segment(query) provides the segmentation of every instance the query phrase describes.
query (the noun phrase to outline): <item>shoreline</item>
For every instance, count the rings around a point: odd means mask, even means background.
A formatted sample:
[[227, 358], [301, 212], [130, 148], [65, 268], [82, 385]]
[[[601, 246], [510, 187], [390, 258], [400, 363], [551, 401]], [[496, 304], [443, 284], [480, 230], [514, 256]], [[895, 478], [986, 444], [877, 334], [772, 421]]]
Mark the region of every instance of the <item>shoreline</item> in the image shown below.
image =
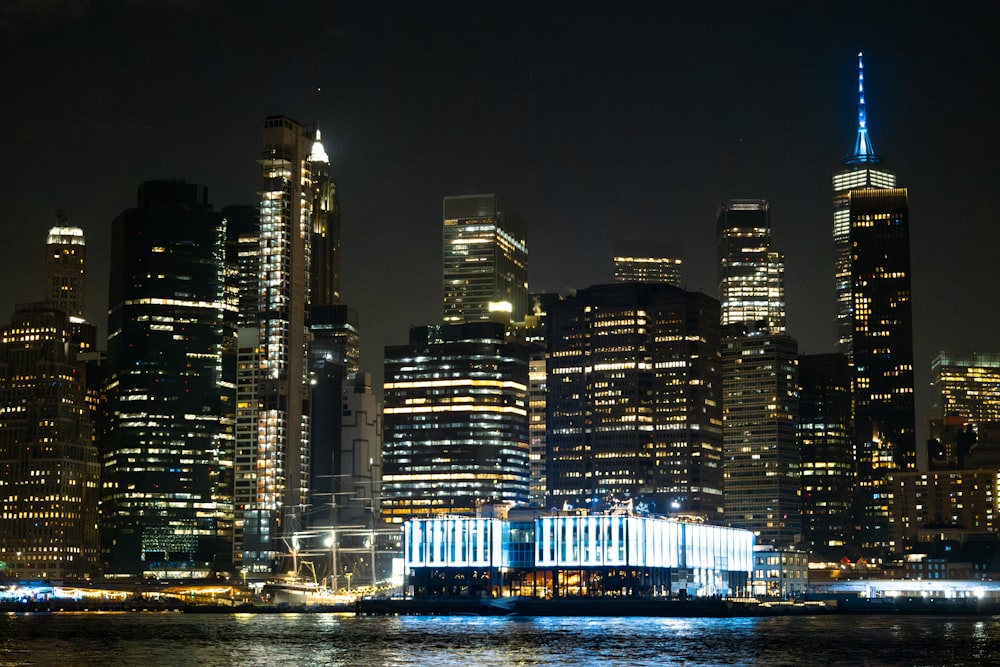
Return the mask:
[[906, 598], [885, 599], [840, 597], [836, 599], [790, 603], [758, 603], [717, 599], [673, 600], [596, 598], [527, 599], [523, 598], [479, 599], [362, 599], [352, 604], [324, 605], [197, 604], [180, 601], [96, 601], [55, 600], [0, 603], [0, 613], [16, 614], [67, 613], [174, 613], [197, 614], [348, 614], [356, 616], [430, 616], [609, 617], [678, 617], [701, 618], [838, 615], [924, 615], [991, 616], [1000, 615], [1000, 603], [971, 599]]

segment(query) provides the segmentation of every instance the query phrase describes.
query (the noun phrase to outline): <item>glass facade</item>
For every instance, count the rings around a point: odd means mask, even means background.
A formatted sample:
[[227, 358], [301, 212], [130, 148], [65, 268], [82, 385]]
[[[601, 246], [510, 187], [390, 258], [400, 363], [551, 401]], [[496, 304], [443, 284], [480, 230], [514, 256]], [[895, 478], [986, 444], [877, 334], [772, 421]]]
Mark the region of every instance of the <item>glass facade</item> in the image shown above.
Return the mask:
[[995, 353], [963, 354], [941, 352], [932, 363], [933, 413], [938, 418], [956, 416], [977, 424], [989, 422], [1000, 422], [1000, 354]]
[[528, 351], [523, 345], [506, 343], [503, 324], [480, 322], [412, 328], [408, 346], [388, 346], [385, 351], [384, 466], [382, 507], [385, 520], [398, 522], [415, 515], [473, 512], [484, 501], [527, 502], [529, 493], [528, 384]]
[[110, 426], [103, 448], [102, 513], [108, 572], [120, 574], [197, 577], [230, 570], [232, 437], [235, 405], [234, 388], [223, 371], [223, 352], [233, 346], [235, 314], [225, 296], [225, 219], [208, 205], [206, 188], [181, 182], [156, 181], [141, 185], [138, 208], [125, 211], [113, 222], [108, 331], [108, 395]]
[[509, 322], [521, 322], [529, 311], [527, 284], [527, 248], [525, 223], [515, 215], [504, 210], [494, 194], [445, 197], [443, 203], [443, 286], [444, 322], [452, 323], [486, 320]]
[[404, 564], [418, 593], [432, 593], [427, 584], [433, 581], [449, 581], [450, 592], [469, 593], [470, 571], [480, 568], [476, 576], [494, 586], [499, 578], [501, 591], [547, 597], [556, 594], [671, 596], [683, 589], [688, 595], [701, 596], [741, 592], [753, 567], [754, 536], [751, 531], [702, 523], [625, 515], [539, 515], [528, 519], [448, 517], [409, 520], [404, 525]]

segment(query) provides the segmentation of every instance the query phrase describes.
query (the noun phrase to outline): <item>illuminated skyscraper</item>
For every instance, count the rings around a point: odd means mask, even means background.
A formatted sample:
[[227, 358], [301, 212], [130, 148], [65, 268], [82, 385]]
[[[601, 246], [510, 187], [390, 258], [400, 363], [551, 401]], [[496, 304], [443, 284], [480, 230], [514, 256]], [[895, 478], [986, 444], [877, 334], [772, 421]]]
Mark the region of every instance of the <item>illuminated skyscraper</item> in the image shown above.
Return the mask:
[[737, 324], [773, 334], [785, 332], [784, 259], [782, 254], [771, 248], [770, 206], [766, 200], [745, 199], [728, 201], [720, 207], [717, 225], [719, 269], [719, 289], [722, 326]]
[[936, 418], [957, 416], [980, 425], [987, 422], [1000, 422], [1000, 353], [962, 354], [942, 352], [932, 361], [932, 408]]
[[236, 515], [234, 557], [237, 567], [250, 574], [265, 574], [277, 567], [280, 554], [285, 550], [281, 538], [301, 526], [302, 514], [309, 502], [310, 425], [309, 304], [314, 229], [316, 201], [329, 201], [323, 185], [328, 159], [320, 143], [297, 122], [281, 115], [266, 118], [263, 131], [262, 182], [260, 197], [258, 244], [257, 322], [240, 330], [239, 397], [236, 485]]
[[44, 266], [44, 276], [47, 300], [71, 317], [83, 318], [85, 303], [85, 280], [86, 246], [83, 232], [80, 228], [67, 225], [65, 216], [60, 210], [59, 225], [49, 230], [46, 246], [46, 256]]
[[525, 223], [517, 216], [504, 210], [494, 194], [445, 197], [443, 201], [443, 286], [444, 322], [454, 323], [488, 320], [506, 323], [522, 321], [529, 310], [527, 283], [527, 249]]
[[223, 357], [235, 318], [227, 313], [224, 279], [225, 219], [208, 204], [205, 187], [181, 182], [152, 181], [139, 187], [138, 207], [124, 211], [113, 223], [109, 298], [107, 387], [110, 419], [108, 438], [103, 445], [102, 516], [108, 572], [138, 575], [199, 577], [230, 568], [232, 433], [235, 388], [224, 380]]
[[430, 514], [472, 513], [484, 501], [525, 503], [529, 496], [528, 378], [528, 354], [523, 345], [506, 343], [504, 326], [498, 323], [478, 322], [455, 325], [436, 325], [411, 328], [409, 345], [388, 346], [385, 351], [385, 389], [382, 504], [384, 519], [394, 522]]
[[893, 547], [889, 537], [890, 493], [885, 479], [888, 473], [916, 468], [914, 420], [912, 316], [909, 241], [908, 195], [906, 188], [896, 188], [894, 175], [876, 167], [880, 161], [872, 146], [866, 127], [863, 71], [859, 54], [859, 129], [854, 151], [846, 159], [846, 169], [834, 175], [834, 190], [836, 266], [841, 345], [853, 365], [857, 468], [856, 537], [861, 548], [878, 551]]
[[547, 307], [547, 506], [607, 509], [629, 503], [636, 509], [657, 513], [681, 512], [719, 518], [723, 510], [721, 381], [719, 353], [719, 313], [717, 300], [668, 285], [639, 282], [592, 286]]
[[91, 412], [87, 403], [87, 365], [79, 361], [68, 318], [64, 312], [46, 303], [19, 305], [10, 324], [0, 333], [0, 560], [6, 565], [4, 574], [27, 579], [36, 579], [91, 576], [99, 571], [98, 503], [100, 491], [100, 461], [92, 436]]
[[850, 212], [848, 193], [852, 190], [862, 188], [894, 188], [896, 184], [896, 174], [881, 167], [881, 159], [876, 153], [868, 133], [865, 102], [862, 54], [858, 53], [858, 89], [859, 95], [858, 118], [858, 132], [853, 151], [846, 156], [844, 168], [836, 172], [833, 177], [834, 238], [835, 256], [835, 284], [836, 288], [838, 348], [851, 359], [854, 328], [854, 287], [851, 275], [852, 256]]
[[798, 414], [797, 342], [785, 332], [784, 257], [771, 246], [770, 206], [765, 199], [738, 199], [725, 202], [719, 209], [717, 223], [722, 335], [721, 344], [725, 495], [726, 519], [733, 525], [755, 531], [760, 543], [789, 544], [796, 541], [801, 532], [799, 489], [799, 455], [795, 430]]
[[631, 242], [619, 241], [615, 243], [614, 266], [614, 282], [645, 282], [669, 284], [678, 287], [683, 287], [682, 262], [680, 249], [677, 244], [669, 243]]

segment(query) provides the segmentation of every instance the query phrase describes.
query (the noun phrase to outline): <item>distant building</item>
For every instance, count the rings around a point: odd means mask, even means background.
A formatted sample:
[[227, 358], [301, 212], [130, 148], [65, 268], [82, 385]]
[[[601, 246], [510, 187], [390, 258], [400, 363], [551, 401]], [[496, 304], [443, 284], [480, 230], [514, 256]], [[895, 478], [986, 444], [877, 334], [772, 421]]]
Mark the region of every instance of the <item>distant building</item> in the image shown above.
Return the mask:
[[936, 418], [956, 416], [973, 423], [1000, 422], [1000, 353], [959, 354], [942, 351], [932, 362], [932, 412]]
[[1000, 529], [998, 468], [991, 468], [925, 472], [911, 471], [892, 472], [886, 476], [891, 493], [891, 513], [890, 536], [899, 551], [912, 551], [917, 543], [943, 539], [956, 539], [963, 542], [970, 535], [996, 534]]
[[740, 325], [755, 331], [781, 335], [786, 327], [784, 284], [784, 259], [782, 254], [771, 247], [770, 205], [765, 199], [733, 199], [720, 206], [717, 218], [717, 230], [719, 273], [719, 293], [722, 326]]
[[453, 325], [434, 325], [411, 328], [409, 344], [385, 347], [384, 420], [382, 507], [385, 520], [398, 523], [410, 517], [437, 514], [473, 513], [484, 501], [526, 503], [529, 492], [528, 390], [528, 352], [523, 345], [506, 343], [504, 325], [497, 323], [477, 322]]
[[623, 283], [586, 288], [547, 306], [547, 507], [572, 507], [602, 510], [630, 504], [639, 512], [698, 514], [716, 519], [722, 515], [722, 393], [719, 352], [719, 309], [716, 299], [665, 284]]
[[755, 596], [788, 599], [804, 594], [809, 586], [809, 553], [799, 548], [789, 546], [779, 547], [767, 545], [756, 545], [753, 550], [754, 566], [750, 583], [751, 593]]
[[60, 212], [59, 225], [51, 228], [48, 233], [44, 266], [44, 278], [46, 289], [46, 298], [55, 308], [64, 312], [70, 317], [83, 318], [85, 306], [85, 285], [86, 247], [83, 229], [67, 225], [65, 216]]
[[846, 355], [838, 353], [799, 356], [799, 412], [798, 435], [800, 461], [803, 540], [805, 545], [825, 555], [832, 549], [840, 549], [853, 543], [853, 508], [856, 458], [854, 448], [852, 409], [851, 372]]
[[97, 575], [100, 568], [98, 517], [100, 459], [93, 441], [93, 427], [87, 392], [87, 365], [79, 360], [66, 313], [46, 303], [18, 305], [10, 323], [0, 334], [0, 564], [0, 576], [12, 576], [24, 579], [57, 579]]
[[916, 469], [916, 460], [913, 382], [913, 346], [908, 203], [907, 189], [896, 187], [895, 175], [879, 167], [881, 161], [870, 140], [866, 120], [862, 61], [859, 53], [859, 127], [854, 149], [846, 158], [844, 168], [833, 175], [835, 252], [840, 348], [847, 354], [854, 370], [855, 416], [855, 441], [857, 460], [857, 539], [861, 547], [873, 553], [893, 548], [889, 538], [890, 500], [886, 477], [889, 472]]
[[680, 248], [677, 244], [639, 241], [615, 241], [613, 282], [638, 282], [661, 283], [683, 288], [682, 258]]
[[489, 320], [506, 323], [522, 321], [529, 310], [527, 282], [527, 256], [526, 225], [520, 217], [504, 209], [494, 194], [447, 196], [443, 201], [443, 286], [444, 322], [455, 323]]
[[139, 187], [138, 206], [124, 212], [113, 222], [108, 325], [108, 392], [110, 427], [103, 449], [102, 518], [108, 573], [173, 577], [202, 577], [230, 570], [232, 506], [232, 433], [235, 404], [234, 387], [223, 379], [223, 354], [235, 332], [225, 298], [225, 226], [223, 216], [210, 207], [205, 187], [181, 182], [151, 181]]

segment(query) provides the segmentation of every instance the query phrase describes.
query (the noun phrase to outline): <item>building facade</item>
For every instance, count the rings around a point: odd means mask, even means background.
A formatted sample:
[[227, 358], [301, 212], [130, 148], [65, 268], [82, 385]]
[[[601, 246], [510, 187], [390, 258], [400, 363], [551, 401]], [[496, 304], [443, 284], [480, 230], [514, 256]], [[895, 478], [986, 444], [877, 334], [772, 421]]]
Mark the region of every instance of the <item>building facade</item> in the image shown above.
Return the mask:
[[47, 236], [45, 261], [43, 266], [46, 295], [46, 299], [56, 308], [75, 318], [83, 318], [85, 306], [85, 285], [86, 247], [83, 229], [66, 224], [65, 216], [60, 213], [59, 225], [51, 228]]
[[225, 296], [225, 220], [210, 207], [205, 187], [181, 182], [153, 181], [139, 187], [138, 207], [124, 211], [113, 223], [109, 298], [107, 390], [110, 420], [109, 431], [103, 447], [102, 521], [108, 573], [172, 577], [198, 577], [231, 570], [231, 506], [232, 429], [235, 406], [234, 387], [224, 382], [223, 351], [235, 335]]
[[434, 325], [411, 328], [409, 345], [386, 346], [382, 504], [384, 519], [397, 523], [416, 515], [474, 513], [478, 505], [486, 501], [527, 503], [529, 493], [528, 384], [528, 351], [523, 345], [506, 343], [503, 324], [480, 322], [455, 325]]
[[494, 194], [447, 196], [443, 201], [443, 284], [444, 322], [455, 323], [488, 320], [519, 323], [529, 311], [527, 280], [527, 255], [526, 226], [523, 220], [503, 207]]
[[414, 597], [444, 596], [501, 597], [634, 597], [651, 598], [723, 596], [748, 592], [748, 579], [753, 566], [753, 534], [748, 531], [709, 524], [623, 514], [547, 513], [511, 510], [507, 517], [450, 517], [409, 520], [404, 525], [404, 562]]
[[726, 520], [736, 526], [754, 531], [760, 544], [792, 544], [801, 536], [801, 508], [799, 494], [799, 456], [795, 426], [798, 416], [797, 342], [785, 333], [784, 257], [771, 246], [770, 203], [761, 199], [736, 199], [721, 204], [717, 219], [717, 238], [721, 316], [722, 397], [724, 450], [723, 457]]
[[96, 576], [100, 568], [98, 516], [100, 464], [87, 397], [87, 365], [77, 359], [78, 346], [72, 342], [72, 331], [66, 312], [44, 303], [19, 305], [10, 323], [0, 334], [0, 563], [0, 575], [32, 579]]
[[654, 513], [691, 513], [715, 518], [722, 514], [722, 392], [719, 353], [719, 302], [709, 297], [668, 285], [625, 283], [592, 286], [547, 307], [547, 507], [570, 507], [603, 510], [631, 503], [636, 510]]
[[680, 248], [676, 243], [656, 243], [641, 241], [615, 241], [614, 263], [613, 282], [640, 282], [663, 283], [683, 288], [682, 258]]
[[932, 411], [935, 418], [958, 417], [975, 424], [990, 422], [1000, 422], [1000, 353], [959, 354], [942, 351], [932, 362]]
[[799, 411], [797, 342], [789, 335], [750, 335], [724, 336], [722, 343], [722, 397], [723, 409], [725, 518], [732, 525], [754, 531], [760, 544], [791, 544], [799, 541], [802, 531], [800, 487], [801, 480], [800, 457], [796, 435]]
[[800, 454], [800, 480], [804, 545], [822, 554], [836, 554], [838, 550], [853, 543], [854, 516], [853, 507], [856, 463], [853, 421], [852, 372], [846, 355], [839, 353], [803, 355], [799, 357], [799, 408], [798, 439]]
[[771, 247], [770, 205], [765, 199], [729, 200], [721, 206], [717, 218], [717, 242], [719, 265], [719, 289], [722, 326], [739, 325], [755, 331], [779, 334], [785, 332], [784, 257]]

